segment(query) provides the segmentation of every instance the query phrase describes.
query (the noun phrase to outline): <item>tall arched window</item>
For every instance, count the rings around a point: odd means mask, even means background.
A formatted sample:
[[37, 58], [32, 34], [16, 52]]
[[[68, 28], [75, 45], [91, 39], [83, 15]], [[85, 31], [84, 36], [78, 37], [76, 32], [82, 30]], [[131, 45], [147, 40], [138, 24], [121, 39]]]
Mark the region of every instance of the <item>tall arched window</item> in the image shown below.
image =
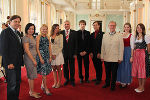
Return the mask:
[[29, 0], [29, 18], [31, 23], [35, 24], [36, 28], [36, 32], [39, 32], [40, 31], [41, 23], [41, 0]]
[[1, 28], [2, 23], [6, 23], [7, 21], [7, 16], [9, 16], [9, 9], [10, 5], [9, 7], [10, 1], [8, 0], [0, 0], [0, 33], [2, 29]]

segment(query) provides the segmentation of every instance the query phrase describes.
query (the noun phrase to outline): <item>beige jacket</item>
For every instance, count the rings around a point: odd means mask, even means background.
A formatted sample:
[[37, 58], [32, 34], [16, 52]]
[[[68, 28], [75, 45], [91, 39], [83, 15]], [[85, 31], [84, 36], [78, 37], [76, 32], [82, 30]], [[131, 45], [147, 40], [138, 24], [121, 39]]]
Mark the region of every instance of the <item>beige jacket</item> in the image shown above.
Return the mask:
[[122, 62], [123, 58], [124, 46], [123, 37], [121, 33], [117, 33], [117, 31], [115, 34], [111, 35], [109, 33], [105, 33], [103, 36], [101, 51], [101, 59], [104, 59], [104, 61], [109, 62], [118, 62], [118, 60], [121, 60]]
[[61, 51], [62, 53], [63, 45], [63, 35], [59, 34], [61, 35], [56, 36], [54, 42], [55, 43], [51, 43], [52, 53], [52, 55], [56, 55], [57, 56]]

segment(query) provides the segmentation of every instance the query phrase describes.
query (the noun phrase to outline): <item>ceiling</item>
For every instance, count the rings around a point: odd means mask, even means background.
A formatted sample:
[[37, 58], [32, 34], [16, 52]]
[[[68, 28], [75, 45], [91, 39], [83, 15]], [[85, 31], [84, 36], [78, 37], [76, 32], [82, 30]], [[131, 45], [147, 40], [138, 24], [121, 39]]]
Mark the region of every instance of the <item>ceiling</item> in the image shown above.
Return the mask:
[[57, 5], [58, 5], [62, 6], [60, 7], [66, 10], [77, 11], [75, 12], [81, 11], [90, 10], [94, 11], [92, 10], [100, 10], [104, 11], [111, 10], [129, 10], [130, 3], [135, 0], [49, 0], [52, 2]]

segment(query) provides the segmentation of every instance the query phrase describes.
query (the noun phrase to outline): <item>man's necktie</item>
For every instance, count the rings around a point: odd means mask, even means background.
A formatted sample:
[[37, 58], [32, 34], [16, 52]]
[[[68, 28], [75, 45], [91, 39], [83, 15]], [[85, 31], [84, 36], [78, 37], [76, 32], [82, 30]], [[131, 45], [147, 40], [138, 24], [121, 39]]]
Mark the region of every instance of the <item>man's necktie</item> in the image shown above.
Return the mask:
[[84, 41], [84, 31], [82, 29], [82, 38]]
[[18, 34], [17, 35], [17, 30], [14, 31], [14, 32], [18, 39], [19, 39], [19, 40], [21, 44], [21, 40]]
[[67, 29], [66, 34], [66, 40], [68, 43], [69, 35], [69, 31]]

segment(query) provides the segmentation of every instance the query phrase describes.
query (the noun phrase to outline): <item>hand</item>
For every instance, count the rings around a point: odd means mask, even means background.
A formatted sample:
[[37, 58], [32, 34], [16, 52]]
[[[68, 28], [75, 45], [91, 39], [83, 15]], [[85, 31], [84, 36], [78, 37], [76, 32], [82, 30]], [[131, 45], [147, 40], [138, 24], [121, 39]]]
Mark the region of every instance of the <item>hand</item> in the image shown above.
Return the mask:
[[100, 53], [98, 53], [97, 56], [98, 59], [102, 58], [101, 57]]
[[133, 63], [133, 57], [131, 57], [130, 60], [131, 63]]
[[80, 55], [83, 56], [83, 52], [80, 52]]
[[102, 63], [104, 60], [105, 59], [101, 59]]
[[33, 63], [35, 67], [37, 67], [37, 63], [35, 59], [33, 62]]
[[8, 67], [8, 69], [14, 69], [14, 65], [13, 64], [9, 64]]
[[49, 61], [50, 64], [52, 60], [52, 59], [50, 56]]
[[119, 65], [122, 61], [120, 60], [118, 60]]
[[84, 56], [88, 53], [86, 51], [83, 51], [83, 56]]
[[52, 55], [52, 60], [55, 60], [56, 59], [56, 55]]
[[75, 60], [77, 57], [77, 55], [74, 55]]
[[44, 64], [44, 60], [42, 59], [40, 59], [41, 64]]
[[93, 57], [93, 53], [90, 53], [91, 60]]

